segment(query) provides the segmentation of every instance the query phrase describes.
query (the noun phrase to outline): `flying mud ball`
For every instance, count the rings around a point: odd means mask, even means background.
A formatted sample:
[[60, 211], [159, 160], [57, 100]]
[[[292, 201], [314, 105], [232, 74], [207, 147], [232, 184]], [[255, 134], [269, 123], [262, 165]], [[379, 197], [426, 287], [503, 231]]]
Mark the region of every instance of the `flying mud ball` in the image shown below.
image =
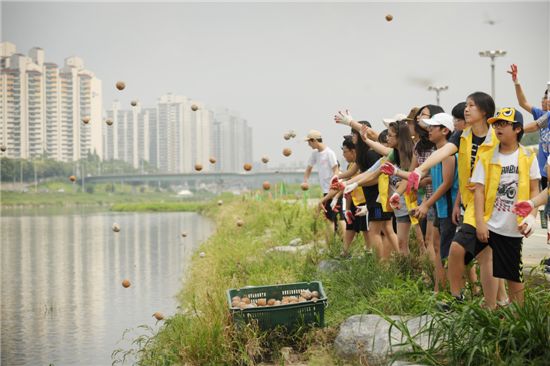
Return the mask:
[[199, 255], [200, 258], [204, 258], [206, 256], [205, 252], [200, 252]]
[[195, 170], [197, 171], [201, 171], [203, 168], [202, 164], [198, 163], [196, 163], [195, 166]]
[[309, 190], [309, 184], [305, 182], [303, 182], [300, 186], [303, 191], [305, 191]]
[[112, 226], [113, 233], [114, 232], [120, 232], [121, 229], [120, 228], [119, 224], [115, 223]]
[[75, 182], [76, 180], [76, 176], [72, 175], [69, 177], [69, 179], [71, 182]]
[[262, 185], [263, 189], [267, 191], [267, 190], [271, 189], [269, 188], [271, 187], [269, 182], [268, 181], [264, 181]]
[[88, 124], [90, 121], [90, 117], [88, 116], [86, 116], [82, 118], [82, 122], [85, 124]]
[[391, 22], [393, 20], [393, 16], [391, 14], [387, 14], [385, 17], [385, 18], [387, 22]]
[[238, 219], [236, 222], [237, 227], [242, 227], [244, 225], [244, 221], [242, 219]]
[[220, 206], [223, 205], [223, 201], [221, 200], [220, 199], [217, 203], [219, 207]]
[[252, 169], [252, 165], [250, 163], [246, 163], [243, 165], [243, 169], [246, 171], [250, 171]]
[[125, 89], [126, 86], [124, 82], [122, 81], [118, 81], [116, 84], [116, 88], [121, 91], [121, 90]]
[[262, 163], [267, 164], [269, 162], [269, 158], [267, 156], [263, 156], [261, 159]]
[[132, 100], [130, 104], [132, 104], [130, 105], [134, 107], [137, 106], [138, 102], [136, 100]]
[[215, 164], [216, 163], [216, 159], [214, 157], [210, 157], [209, 160], [209, 161], [211, 164]]
[[152, 316], [156, 318], [155, 319], [159, 321], [164, 319], [164, 318], [163, 314], [159, 312], [155, 312]]
[[196, 111], [200, 108], [196, 105], [194, 103], [191, 107], [191, 108], [192, 111]]
[[285, 140], [289, 140], [291, 137], [292, 136], [288, 133], [285, 133], [283, 136]]
[[283, 153], [284, 156], [287, 157], [291, 155], [292, 153], [291, 149], [289, 148], [284, 148], [282, 153]]
[[181, 235], [183, 238], [187, 237], [187, 233], [186, 232], [182, 232]]
[[122, 282], [122, 286], [125, 288], [129, 288], [131, 285], [130, 281], [128, 279], [124, 279]]
[[0, 148], [1, 151], [4, 152], [8, 149], [7, 148], [5, 145], [1, 145]]
[[113, 123], [114, 122], [110, 119], [108, 119], [104, 122], [109, 126], [111, 126]]

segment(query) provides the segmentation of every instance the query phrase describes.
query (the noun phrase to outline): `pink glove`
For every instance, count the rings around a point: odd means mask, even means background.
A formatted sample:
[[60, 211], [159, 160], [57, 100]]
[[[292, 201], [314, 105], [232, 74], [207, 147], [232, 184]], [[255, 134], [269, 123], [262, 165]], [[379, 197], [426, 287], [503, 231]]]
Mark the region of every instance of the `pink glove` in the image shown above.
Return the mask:
[[518, 216], [525, 217], [529, 215], [534, 208], [534, 203], [530, 200], [526, 201], [524, 201], [516, 202], [513, 207], [512, 209], [512, 213], [514, 213], [518, 215]]
[[512, 79], [515, 83], [517, 80], [517, 73], [518, 71], [517, 66], [516, 64], [512, 64], [510, 68], [510, 71], [506, 71], [512, 76]]
[[392, 207], [394, 209], [399, 209], [400, 207], [400, 195], [397, 193], [395, 193], [390, 197], [389, 201], [390, 207]]
[[353, 223], [354, 217], [353, 213], [349, 210], [345, 212], [345, 217], [347, 224], [351, 225]]
[[419, 183], [422, 176], [421, 172], [417, 167], [414, 171], [409, 174], [406, 190], [408, 194], [412, 190], [418, 190]]
[[380, 168], [381, 172], [384, 174], [391, 176], [396, 174], [398, 170], [398, 169], [396, 166], [389, 162], [385, 162]]

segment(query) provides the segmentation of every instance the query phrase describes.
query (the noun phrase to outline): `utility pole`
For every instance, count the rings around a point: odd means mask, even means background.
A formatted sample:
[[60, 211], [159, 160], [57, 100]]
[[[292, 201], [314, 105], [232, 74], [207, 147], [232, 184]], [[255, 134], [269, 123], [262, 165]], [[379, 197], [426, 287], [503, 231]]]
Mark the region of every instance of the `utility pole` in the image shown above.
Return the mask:
[[503, 50], [487, 50], [483, 51], [480, 51], [479, 54], [480, 57], [488, 57], [492, 60], [490, 65], [491, 69], [491, 95], [494, 100], [495, 98], [495, 58], [498, 57], [502, 57], [506, 55], [507, 51]]

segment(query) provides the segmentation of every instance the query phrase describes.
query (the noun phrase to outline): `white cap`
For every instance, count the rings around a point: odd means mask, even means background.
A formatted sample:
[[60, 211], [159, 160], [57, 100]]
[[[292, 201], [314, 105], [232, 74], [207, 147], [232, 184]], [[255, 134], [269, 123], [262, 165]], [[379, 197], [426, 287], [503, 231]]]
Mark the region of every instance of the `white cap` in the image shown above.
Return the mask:
[[454, 131], [454, 126], [453, 117], [450, 115], [446, 113], [438, 113], [433, 116], [429, 119], [422, 119], [422, 123], [423, 122], [428, 125], [437, 126], [442, 125], [448, 129], [452, 132]]
[[392, 123], [407, 119], [407, 115], [401, 113], [397, 113], [393, 118], [385, 118], [382, 120], [387, 129], [388, 128], [390, 123]]

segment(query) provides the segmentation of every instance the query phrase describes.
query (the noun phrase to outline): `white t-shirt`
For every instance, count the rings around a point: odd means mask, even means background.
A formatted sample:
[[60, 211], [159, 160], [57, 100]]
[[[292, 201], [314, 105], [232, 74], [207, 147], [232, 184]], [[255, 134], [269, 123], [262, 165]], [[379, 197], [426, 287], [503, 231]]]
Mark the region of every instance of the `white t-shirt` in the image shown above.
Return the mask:
[[[511, 212], [512, 206], [516, 203], [519, 180], [518, 171], [518, 163], [519, 149], [509, 155], [498, 152], [498, 158], [502, 167], [501, 177], [492, 214], [487, 224], [489, 230], [501, 235], [511, 237], [520, 237], [524, 236], [518, 230], [517, 219], [516, 215]], [[476, 164], [472, 175], [471, 182], [476, 183], [485, 184], [485, 172], [482, 164]], [[537, 159], [535, 158], [532, 163], [529, 174], [531, 180], [541, 178], [540, 172]]]
[[320, 183], [323, 193], [328, 193], [330, 186], [330, 180], [334, 174], [333, 167], [337, 165], [337, 161], [336, 154], [329, 147], [325, 147], [325, 149], [321, 152], [314, 150], [311, 155], [308, 162], [308, 166], [316, 167], [318, 172]]

